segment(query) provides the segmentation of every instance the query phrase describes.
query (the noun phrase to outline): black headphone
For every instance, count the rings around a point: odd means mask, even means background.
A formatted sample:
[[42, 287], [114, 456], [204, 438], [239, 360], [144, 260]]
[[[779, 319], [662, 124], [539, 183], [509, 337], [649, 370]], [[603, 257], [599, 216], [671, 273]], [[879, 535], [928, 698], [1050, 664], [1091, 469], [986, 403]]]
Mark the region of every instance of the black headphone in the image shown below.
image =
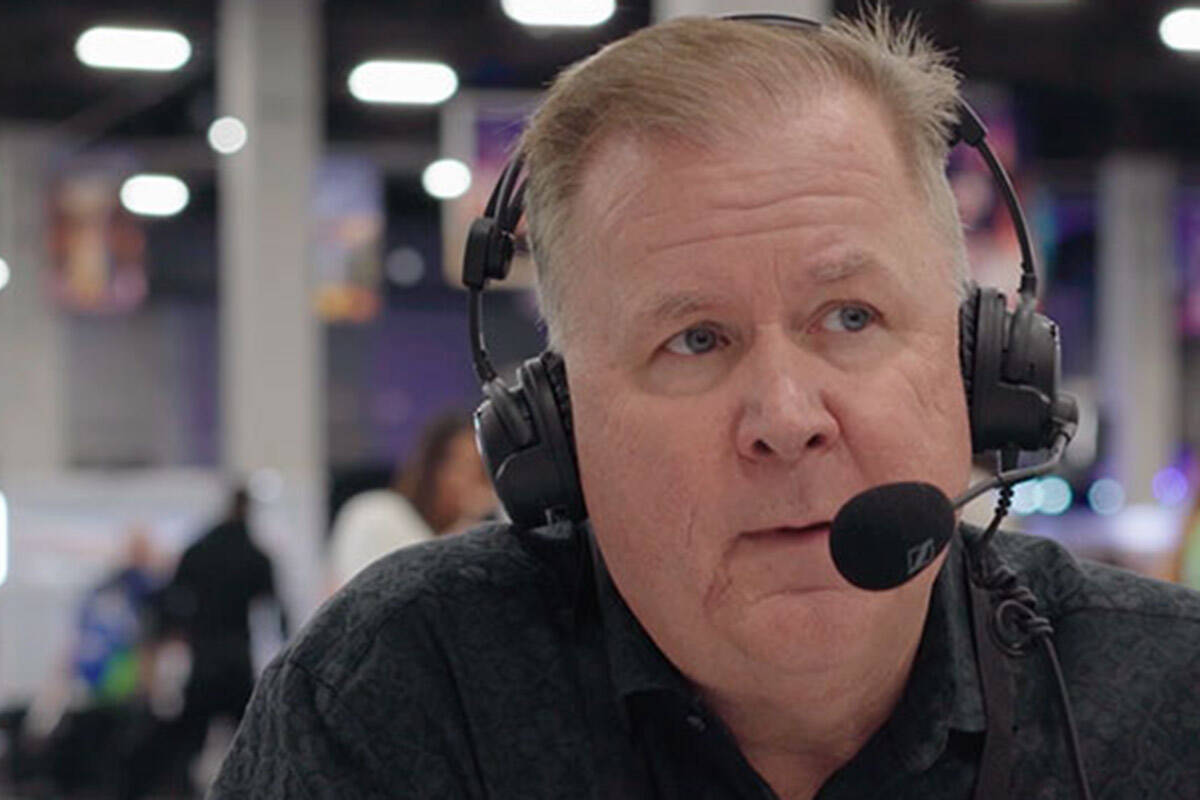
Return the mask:
[[[508, 386], [498, 377], [487, 356], [482, 333], [482, 293], [489, 281], [506, 279], [514, 256], [515, 232], [524, 210], [523, 156], [519, 154], [506, 164], [481, 215], [469, 228], [461, 278], [468, 291], [470, 342], [474, 366], [485, 396], [474, 416], [477, 446], [507, 515], [518, 525], [531, 528], [560, 518], [580, 522], [588, 515], [578, 473], [568, 384], [562, 356], [548, 350], [524, 362], [518, 369], [516, 385]], [[1003, 292], [973, 284], [959, 308], [961, 369], [966, 393], [974, 453], [1005, 452], [1015, 462], [1016, 452], [1052, 449], [1064, 427], [1074, 424], [1076, 413], [1073, 399], [1060, 393], [1060, 345], [1058, 325], [1036, 311], [1037, 277], [1025, 218], [1010, 179], [988, 145], [982, 121], [964, 100], [959, 103], [959, 121], [950, 144], [967, 143], [981, 154], [1004, 198], [1017, 235], [1022, 257], [1018, 307], [1010, 313]], [[722, 19], [819, 30], [820, 23], [783, 14], [730, 15]]]

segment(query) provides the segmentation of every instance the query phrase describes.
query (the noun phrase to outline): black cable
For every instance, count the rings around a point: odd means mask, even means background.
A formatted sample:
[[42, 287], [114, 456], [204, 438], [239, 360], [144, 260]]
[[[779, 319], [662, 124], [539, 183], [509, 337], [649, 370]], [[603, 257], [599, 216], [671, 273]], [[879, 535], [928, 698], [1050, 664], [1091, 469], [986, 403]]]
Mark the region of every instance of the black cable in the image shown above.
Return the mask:
[[1036, 612], [1036, 598], [1030, 589], [1021, 583], [1015, 571], [1004, 563], [992, 546], [993, 537], [1010, 507], [1013, 494], [1013, 484], [1002, 485], [993, 518], [982, 535], [967, 542], [971, 580], [989, 594], [993, 609], [991, 625], [1002, 648], [1012, 656], [1023, 656], [1031, 639], [1039, 641], [1050, 662], [1067, 730], [1068, 749], [1078, 787], [1084, 800], [1092, 800], [1081, 752], [1081, 748], [1065, 680], [1053, 641], [1053, 627], [1049, 619]]
[[1077, 782], [1084, 800], [1092, 800], [1081, 753], [1081, 748], [1063, 673], [1051, 635], [1044, 633], [1036, 637], [1043, 646], [1044, 651], [1050, 661], [1058, 689], [1059, 697], [1067, 728], [1069, 748]]
[[996, 507], [992, 520], [979, 541], [979, 546], [986, 546], [990, 544], [1002, 521], [1006, 516], [1011, 506], [1014, 491], [1013, 484], [1004, 484], [1000, 489]]

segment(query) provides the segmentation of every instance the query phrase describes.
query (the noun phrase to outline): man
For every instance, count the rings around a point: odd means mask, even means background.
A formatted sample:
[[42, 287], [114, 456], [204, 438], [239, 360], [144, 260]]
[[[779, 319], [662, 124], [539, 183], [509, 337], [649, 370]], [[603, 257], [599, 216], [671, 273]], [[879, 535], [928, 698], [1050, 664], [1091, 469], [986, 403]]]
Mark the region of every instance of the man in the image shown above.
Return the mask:
[[[829, 522], [847, 499], [877, 484], [921, 479], [954, 496], [968, 483], [971, 444], [958, 356], [957, 309], [965, 272], [963, 240], [942, 168], [957, 100], [955, 75], [909, 27], [894, 28], [881, 12], [814, 31], [718, 20], [680, 20], [640, 31], [560, 75], [522, 142], [529, 173], [527, 212], [551, 343], [565, 358], [588, 525], [489, 529], [392, 557], [362, 574], [264, 677], [213, 795], [259, 797], [968, 798], [976, 785], [987, 726], [957, 543], [914, 581], [886, 592], [860, 592], [840, 577], [829, 555]], [[1188, 592], [1077, 564], [1052, 544], [1004, 536], [999, 545], [1051, 617], [1084, 741], [1082, 754], [1099, 797], [1188, 797], [1200, 778], [1200, 600]], [[1070, 797], [1076, 791], [1049, 665], [1034, 653], [1020, 664], [1015, 722], [1020, 728], [1006, 797]]]
[[287, 636], [286, 616], [276, 590], [271, 561], [251, 539], [251, 497], [246, 488], [236, 487], [231, 494], [225, 516], [186, 549], [160, 599], [160, 633], [163, 643], [179, 637], [190, 651], [190, 668], [178, 716], [150, 724], [132, 747], [123, 771], [122, 798], [143, 797], [166, 778], [176, 785], [189, 783], [191, 760], [202, 750], [210, 723], [220, 716], [240, 721], [254, 686], [250, 626], [251, 609], [257, 602], [270, 601], [278, 611], [281, 636]]

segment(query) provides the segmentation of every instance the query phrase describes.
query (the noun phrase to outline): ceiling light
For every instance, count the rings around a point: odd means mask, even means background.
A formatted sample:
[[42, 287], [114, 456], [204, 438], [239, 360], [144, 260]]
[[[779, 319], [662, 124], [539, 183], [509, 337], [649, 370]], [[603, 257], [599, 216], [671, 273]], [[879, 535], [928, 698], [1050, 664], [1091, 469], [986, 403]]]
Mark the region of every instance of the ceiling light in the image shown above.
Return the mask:
[[1059, 476], [1051, 476], [1041, 480], [1042, 496], [1038, 510], [1043, 514], [1050, 515], [1059, 515], [1064, 513], [1072, 506], [1074, 499], [1073, 490], [1068, 482]]
[[1188, 7], [1177, 9], [1165, 15], [1162, 19], [1159, 26], [1159, 34], [1162, 41], [1170, 48], [1176, 50], [1193, 52], [1200, 51], [1200, 8]]
[[129, 178], [122, 184], [119, 194], [122, 205], [132, 213], [147, 216], [163, 217], [175, 215], [185, 208], [189, 200], [189, 192], [185, 183], [174, 176], [159, 174], [140, 174]]
[[502, 0], [502, 8], [510, 18], [520, 23], [531, 26], [562, 27], [587, 27], [602, 24], [612, 16], [615, 10], [615, 0]]
[[1106, 516], [1115, 515], [1124, 508], [1126, 497], [1123, 487], [1116, 480], [1109, 478], [1100, 478], [1091, 485], [1087, 493], [1087, 499], [1090, 506], [1095, 513]]
[[1180, 469], [1173, 467], [1168, 467], [1157, 473], [1152, 480], [1152, 491], [1155, 497], [1164, 506], [1177, 506], [1185, 502], [1188, 498], [1190, 487], [1187, 477]]
[[348, 85], [353, 96], [363, 102], [432, 105], [443, 102], [454, 94], [458, 86], [458, 79], [453, 69], [443, 63], [418, 61], [374, 60], [359, 64], [349, 75]]
[[246, 143], [248, 136], [246, 127], [240, 119], [230, 116], [224, 116], [214, 121], [210, 126], [207, 133], [207, 140], [214, 151], [223, 155], [228, 155], [238, 152]]
[[409, 246], [403, 246], [391, 252], [387, 257], [385, 263], [385, 275], [396, 285], [406, 287], [414, 286], [419, 283], [425, 272], [425, 261], [420, 252], [416, 248]]
[[157, 71], [169, 71], [177, 69], [187, 62], [191, 54], [191, 46], [187, 38], [173, 30], [127, 28], [99, 26], [86, 31], [76, 40], [75, 51], [80, 61], [88, 66], [105, 69], [123, 69]]
[[471, 175], [470, 170], [466, 164], [458, 160], [446, 158], [433, 162], [427, 166], [422, 175], [422, 183], [426, 191], [432, 196], [438, 199], [452, 199], [460, 196], [466, 192], [471, 182]]
[[1012, 512], [1017, 515], [1029, 515], [1037, 512], [1041, 506], [1044, 498], [1043, 488], [1039, 481], [1033, 480], [1015, 485], [1011, 506]]
[[11, 275], [11, 271], [6, 261], [2, 258], [0, 258], [0, 290], [3, 290], [9, 282]]

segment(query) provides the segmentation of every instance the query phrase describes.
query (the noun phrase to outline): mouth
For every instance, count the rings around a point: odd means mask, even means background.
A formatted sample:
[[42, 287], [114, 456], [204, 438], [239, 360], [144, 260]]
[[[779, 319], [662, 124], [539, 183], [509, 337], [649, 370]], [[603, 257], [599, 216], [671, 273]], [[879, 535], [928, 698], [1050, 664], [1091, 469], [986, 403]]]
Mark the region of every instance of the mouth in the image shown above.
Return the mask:
[[799, 527], [791, 526], [781, 526], [743, 532], [742, 537], [752, 540], [787, 539], [805, 539], [828, 534], [831, 523], [826, 520]]
[[720, 577], [706, 602], [715, 606], [734, 598], [739, 602], [749, 602], [782, 595], [806, 595], [815, 591], [838, 589], [842, 582], [836, 576], [829, 550], [830, 520], [798, 525], [783, 525], [743, 531], [729, 542], [718, 571]]

